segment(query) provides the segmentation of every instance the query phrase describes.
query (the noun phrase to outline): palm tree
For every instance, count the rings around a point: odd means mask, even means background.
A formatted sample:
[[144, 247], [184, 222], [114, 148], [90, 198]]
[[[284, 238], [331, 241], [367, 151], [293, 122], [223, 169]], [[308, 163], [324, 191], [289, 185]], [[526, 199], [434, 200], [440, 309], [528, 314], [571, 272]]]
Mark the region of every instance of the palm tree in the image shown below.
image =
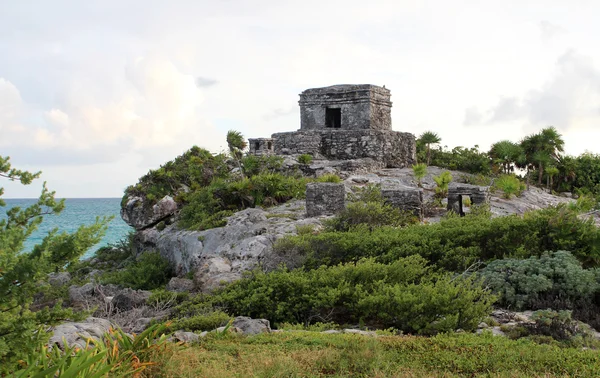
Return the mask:
[[427, 146], [427, 165], [430, 165], [431, 152], [430, 151], [431, 144], [437, 144], [441, 142], [441, 137], [437, 134], [431, 131], [426, 131], [421, 135], [419, 139], [419, 143], [424, 144]]
[[544, 169], [547, 165], [558, 160], [561, 157], [559, 153], [564, 151], [564, 141], [560, 133], [553, 126], [540, 130], [540, 133], [531, 135], [522, 140], [521, 145], [524, 151], [528, 163], [536, 165], [538, 169], [538, 185], [541, 185]]
[[546, 169], [547, 181], [547, 189], [550, 190], [552, 189], [553, 183], [553, 177], [559, 174], [559, 169], [556, 167], [552, 166], [548, 166]]
[[508, 140], [504, 140], [493, 144], [488, 154], [494, 161], [494, 163], [502, 165], [503, 171], [504, 173], [509, 174], [513, 169], [513, 164], [515, 164], [519, 158], [523, 153], [521, 146]]
[[243, 150], [247, 147], [247, 143], [243, 135], [238, 131], [233, 130], [229, 130], [227, 134], [226, 139], [230, 153], [232, 157], [238, 164], [240, 171], [243, 175], [241, 163], [241, 160], [243, 156]]

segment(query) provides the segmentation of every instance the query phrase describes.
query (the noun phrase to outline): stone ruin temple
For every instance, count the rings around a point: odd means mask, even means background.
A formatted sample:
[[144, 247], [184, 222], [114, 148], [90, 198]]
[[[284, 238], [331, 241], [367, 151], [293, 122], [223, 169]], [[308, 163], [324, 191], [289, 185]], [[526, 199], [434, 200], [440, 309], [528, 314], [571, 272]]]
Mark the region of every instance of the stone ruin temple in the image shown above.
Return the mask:
[[401, 168], [415, 164], [416, 156], [415, 135], [392, 130], [390, 91], [386, 88], [368, 84], [361, 85], [337, 85], [320, 88], [307, 89], [300, 94], [301, 127], [298, 131], [275, 133], [269, 138], [249, 139], [250, 153], [258, 155], [278, 154], [283, 155], [309, 154], [318, 159], [343, 160], [370, 158], [381, 163], [382, 167]]

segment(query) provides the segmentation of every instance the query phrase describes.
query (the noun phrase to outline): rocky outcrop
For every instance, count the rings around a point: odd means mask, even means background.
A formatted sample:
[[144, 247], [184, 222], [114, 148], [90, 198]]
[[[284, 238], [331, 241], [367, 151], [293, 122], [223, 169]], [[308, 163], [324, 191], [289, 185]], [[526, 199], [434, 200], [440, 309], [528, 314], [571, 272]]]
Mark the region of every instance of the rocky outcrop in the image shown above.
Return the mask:
[[254, 335], [262, 333], [271, 333], [270, 322], [265, 319], [253, 319], [249, 317], [239, 316], [234, 319], [232, 325], [240, 330], [242, 334], [249, 335]]
[[290, 263], [286, 258], [273, 256], [273, 244], [283, 236], [297, 234], [297, 226], [306, 225], [320, 226], [320, 220], [316, 218], [306, 218], [304, 201], [296, 201], [267, 210], [252, 208], [241, 211], [228, 218], [228, 226], [201, 231], [191, 231], [178, 229], [174, 224], [161, 231], [155, 228], [139, 231], [136, 235], [136, 247], [139, 253], [145, 250], [157, 250], [174, 265], [177, 275], [182, 276], [190, 272], [194, 273], [194, 279], [197, 289], [204, 291], [210, 291], [225, 283], [239, 279], [244, 271], [252, 270], [260, 265], [275, 268], [279, 262]]
[[65, 344], [72, 347], [76, 346], [82, 349], [86, 347], [88, 339], [101, 340], [104, 334], [108, 332], [111, 326], [111, 322], [105, 319], [91, 317], [82, 322], [69, 322], [58, 325], [52, 329], [53, 334], [49, 342], [49, 346], [57, 345], [60, 349], [64, 348]]
[[139, 290], [135, 290], [128, 288], [126, 288], [113, 297], [112, 301], [111, 301], [113, 308], [124, 311], [130, 310], [140, 306], [144, 305], [152, 293], [149, 291]]
[[129, 197], [125, 206], [121, 208], [121, 216], [126, 223], [137, 230], [141, 230], [153, 226], [159, 222], [175, 214], [178, 209], [178, 205], [171, 196], [165, 196], [155, 204], [150, 203], [147, 199], [135, 196], [136, 197]]
[[172, 277], [166, 287], [167, 291], [180, 292], [191, 292], [195, 290], [194, 280], [189, 279], [176, 277]]

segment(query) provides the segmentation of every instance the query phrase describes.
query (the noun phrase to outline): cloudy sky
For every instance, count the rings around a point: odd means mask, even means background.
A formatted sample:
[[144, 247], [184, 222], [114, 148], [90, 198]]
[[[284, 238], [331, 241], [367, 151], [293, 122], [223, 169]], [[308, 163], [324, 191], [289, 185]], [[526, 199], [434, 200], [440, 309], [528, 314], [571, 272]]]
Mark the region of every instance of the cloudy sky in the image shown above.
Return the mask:
[[[0, 0], [0, 156], [10, 155], [14, 167], [43, 171], [43, 178], [59, 197], [120, 197], [124, 188], [150, 169], [178, 155], [195, 144], [217, 152], [223, 149], [226, 130], [237, 129], [250, 138], [299, 129], [298, 93], [307, 88], [346, 83], [368, 83], [387, 86], [392, 92], [394, 129], [419, 134], [426, 130], [435, 130], [449, 147], [479, 145], [483, 148], [500, 139], [518, 140], [544, 126], [555, 125], [564, 136], [568, 153], [600, 152], [600, 25], [597, 21], [600, 1], [505, 0], [501, 1], [271, 0], [117, 0], [55, 1]], [[6, 197], [36, 197], [42, 183], [25, 187], [5, 182]]]

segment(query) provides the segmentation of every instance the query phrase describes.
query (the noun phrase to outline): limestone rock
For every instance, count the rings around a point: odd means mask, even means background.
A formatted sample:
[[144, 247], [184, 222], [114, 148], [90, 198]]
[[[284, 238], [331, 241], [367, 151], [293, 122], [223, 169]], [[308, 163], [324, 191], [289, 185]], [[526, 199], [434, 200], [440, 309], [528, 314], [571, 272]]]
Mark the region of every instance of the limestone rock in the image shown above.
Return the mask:
[[129, 197], [126, 204], [121, 210], [121, 217], [126, 223], [138, 230], [144, 229], [154, 225], [162, 220], [171, 216], [177, 211], [178, 206], [172, 197], [167, 195], [160, 200], [155, 204], [151, 204], [147, 199], [140, 197]]
[[355, 334], [366, 336], [373, 336], [371, 337], [377, 336], [376, 332], [374, 331], [367, 331], [355, 329], [344, 329], [344, 333]]
[[193, 280], [184, 278], [173, 277], [169, 282], [166, 287], [167, 291], [180, 292], [190, 292], [194, 291], [195, 287]]
[[152, 320], [152, 318], [139, 318], [134, 321], [133, 327], [132, 325], [131, 329], [131, 333], [138, 334], [142, 332], [148, 327]]
[[187, 332], [180, 330], [175, 332], [174, 331], [173, 338], [176, 340], [181, 342], [190, 343], [194, 343], [199, 341], [200, 337], [200, 336], [192, 332]]
[[343, 183], [320, 183], [316, 182], [307, 184], [306, 189], [306, 208], [308, 217], [314, 217], [322, 215], [332, 215], [342, 211], [345, 207], [345, 188]]
[[68, 288], [69, 299], [72, 305], [84, 304], [88, 300], [93, 296], [95, 287], [94, 283], [88, 283], [82, 286], [74, 285]]
[[113, 307], [120, 310], [125, 311], [130, 310], [136, 307], [144, 305], [152, 293], [150, 291], [136, 290], [125, 288], [118, 294], [113, 298], [112, 303]]
[[62, 350], [65, 341], [68, 346], [77, 346], [80, 348], [85, 348], [88, 338], [92, 338], [96, 340], [100, 340], [104, 334], [108, 332], [111, 326], [111, 322], [105, 319], [91, 317], [82, 322], [69, 322], [58, 325], [52, 329], [53, 334], [49, 342], [49, 346], [58, 345]]
[[239, 316], [234, 319], [232, 325], [237, 328], [240, 329], [242, 334], [249, 335], [254, 335], [262, 333], [267, 333], [271, 332], [270, 323], [267, 319], [253, 319], [249, 317]]
[[48, 276], [48, 283], [53, 286], [57, 287], [66, 285], [71, 279], [71, 276], [69, 272], [61, 272], [57, 273], [50, 273]]

